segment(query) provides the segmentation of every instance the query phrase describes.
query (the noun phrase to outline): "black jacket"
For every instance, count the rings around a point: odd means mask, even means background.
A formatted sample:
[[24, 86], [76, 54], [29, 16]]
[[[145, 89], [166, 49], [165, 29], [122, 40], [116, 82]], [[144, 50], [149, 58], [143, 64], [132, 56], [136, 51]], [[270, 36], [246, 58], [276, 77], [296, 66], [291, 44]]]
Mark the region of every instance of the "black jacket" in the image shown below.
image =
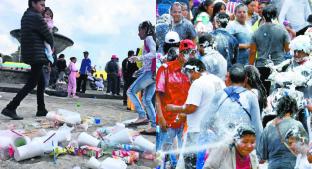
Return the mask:
[[118, 74], [118, 63], [117, 65], [116, 61], [112, 60], [110, 61], [106, 64], [105, 69], [106, 73], [111, 74]]
[[136, 63], [132, 63], [127, 59], [129, 58], [127, 58], [123, 60], [122, 65], [122, 71], [124, 79], [130, 78], [132, 77], [134, 72], [137, 70], [138, 70], [137, 64]]
[[63, 60], [59, 59], [56, 61], [56, 66], [59, 72], [61, 71], [65, 71], [66, 67], [67, 67], [66, 62], [66, 61], [64, 58]]
[[45, 54], [45, 50], [44, 41], [48, 42], [52, 49], [54, 44], [53, 37], [48, 28], [47, 25], [43, 19], [42, 15], [31, 8], [28, 8], [25, 12], [22, 18], [21, 23], [21, 52], [22, 60], [26, 63], [31, 65], [34, 64], [44, 64], [48, 63], [48, 60]]

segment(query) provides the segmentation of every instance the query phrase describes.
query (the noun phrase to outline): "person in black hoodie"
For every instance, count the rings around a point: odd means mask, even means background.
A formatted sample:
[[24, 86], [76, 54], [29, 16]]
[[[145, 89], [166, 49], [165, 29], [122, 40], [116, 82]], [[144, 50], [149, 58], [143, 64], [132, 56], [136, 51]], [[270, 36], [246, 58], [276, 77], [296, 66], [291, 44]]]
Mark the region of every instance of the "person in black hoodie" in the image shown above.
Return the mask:
[[122, 63], [122, 73], [124, 82], [123, 91], [123, 105], [126, 106], [127, 104], [127, 95], [126, 93], [131, 84], [137, 79], [134, 76], [133, 78], [133, 73], [137, 70], [138, 70], [137, 64], [135, 63], [130, 62], [128, 58], [134, 56], [134, 52], [135, 51], [131, 50], [129, 51], [128, 52], [128, 57], [123, 60]]
[[13, 99], [1, 112], [4, 116], [8, 116], [14, 120], [22, 120], [23, 118], [17, 115], [16, 110], [20, 103], [28, 94], [31, 91], [37, 86], [37, 111], [36, 116], [46, 116], [47, 112], [44, 101], [44, 87], [45, 85], [43, 73], [43, 65], [48, 65], [48, 60], [46, 56], [45, 51], [44, 41], [48, 42], [53, 50], [54, 45], [53, 36], [49, 30], [41, 14], [45, 8], [45, 0], [28, 0], [28, 4], [29, 8], [25, 12], [21, 20], [21, 54], [23, 62], [28, 63], [31, 67], [30, 75], [28, 80], [24, 87], [23, 87]]
[[58, 60], [56, 62], [56, 66], [58, 73], [58, 81], [64, 81], [65, 71], [66, 67], [67, 67], [66, 63], [65, 56], [64, 54], [60, 54]]

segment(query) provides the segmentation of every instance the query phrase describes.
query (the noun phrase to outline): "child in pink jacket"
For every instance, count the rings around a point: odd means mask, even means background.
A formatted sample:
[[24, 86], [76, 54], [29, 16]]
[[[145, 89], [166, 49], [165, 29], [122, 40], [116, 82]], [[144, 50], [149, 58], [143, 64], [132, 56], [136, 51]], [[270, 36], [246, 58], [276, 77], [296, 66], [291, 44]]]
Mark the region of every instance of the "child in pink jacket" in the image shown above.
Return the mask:
[[68, 79], [68, 97], [78, 98], [80, 97], [76, 96], [76, 78], [78, 70], [75, 64], [77, 59], [75, 58], [77, 57], [71, 57], [70, 59], [70, 63], [68, 67], [68, 68], [70, 72]]

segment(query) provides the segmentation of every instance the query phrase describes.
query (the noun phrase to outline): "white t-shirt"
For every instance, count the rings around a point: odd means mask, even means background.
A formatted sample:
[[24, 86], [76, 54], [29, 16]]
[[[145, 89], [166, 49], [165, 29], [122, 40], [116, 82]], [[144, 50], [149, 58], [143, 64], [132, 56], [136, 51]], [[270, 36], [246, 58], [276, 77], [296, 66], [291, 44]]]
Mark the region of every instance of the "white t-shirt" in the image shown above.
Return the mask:
[[185, 104], [191, 104], [199, 107], [197, 109], [194, 113], [187, 115], [187, 118], [188, 132], [199, 132], [200, 130], [200, 124], [202, 117], [209, 108], [209, 103], [216, 92], [225, 88], [225, 84], [223, 80], [222, 80], [218, 77], [212, 74], [205, 74], [200, 77], [200, 78], [195, 80], [192, 84], [188, 92], [188, 96]]
[[282, 5], [281, 10], [278, 17], [279, 22], [282, 23], [286, 20], [288, 20], [289, 21], [291, 26], [296, 32], [308, 25], [307, 18], [308, 20], [308, 17], [311, 13], [310, 5], [308, 0], [284, 0], [284, 2]]

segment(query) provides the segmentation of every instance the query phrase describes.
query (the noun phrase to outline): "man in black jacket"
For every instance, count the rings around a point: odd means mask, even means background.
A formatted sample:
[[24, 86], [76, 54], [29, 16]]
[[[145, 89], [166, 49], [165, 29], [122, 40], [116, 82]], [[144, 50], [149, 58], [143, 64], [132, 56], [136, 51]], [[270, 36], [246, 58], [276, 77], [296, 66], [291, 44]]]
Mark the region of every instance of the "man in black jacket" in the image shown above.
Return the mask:
[[112, 92], [112, 96], [113, 95], [117, 94], [117, 90], [118, 76], [118, 66], [117, 62], [118, 58], [117, 55], [112, 55], [111, 59], [112, 60], [108, 62], [105, 67], [105, 70], [107, 74], [107, 93], [108, 93]]
[[137, 79], [133, 77], [133, 73], [137, 70], [138, 70], [137, 64], [131, 62], [127, 59], [135, 55], [133, 50], [129, 50], [131, 51], [128, 51], [128, 57], [123, 60], [122, 65], [122, 71], [124, 83], [123, 94], [123, 103], [126, 107], [127, 103], [127, 95], [126, 93], [131, 84]]
[[41, 14], [45, 7], [45, 0], [28, 0], [28, 4], [29, 8], [25, 12], [22, 18], [21, 23], [21, 54], [23, 61], [31, 66], [31, 70], [29, 78], [27, 82], [24, 86], [7, 106], [2, 110], [2, 114], [11, 118], [14, 120], [20, 120], [24, 119], [16, 114], [16, 109], [19, 105], [22, 100], [27, 96], [27, 94], [37, 86], [37, 103], [38, 107], [37, 111], [36, 116], [45, 116], [47, 113], [44, 102], [44, 89], [45, 83], [42, 69], [44, 65], [48, 64], [48, 60], [45, 54], [45, 50], [44, 41], [48, 42], [53, 50], [54, 43], [52, 34], [49, 31], [46, 23], [45, 23]]
[[58, 81], [64, 81], [65, 71], [66, 67], [67, 67], [66, 63], [65, 56], [64, 54], [60, 54], [58, 60], [56, 61], [56, 65], [58, 73]]

